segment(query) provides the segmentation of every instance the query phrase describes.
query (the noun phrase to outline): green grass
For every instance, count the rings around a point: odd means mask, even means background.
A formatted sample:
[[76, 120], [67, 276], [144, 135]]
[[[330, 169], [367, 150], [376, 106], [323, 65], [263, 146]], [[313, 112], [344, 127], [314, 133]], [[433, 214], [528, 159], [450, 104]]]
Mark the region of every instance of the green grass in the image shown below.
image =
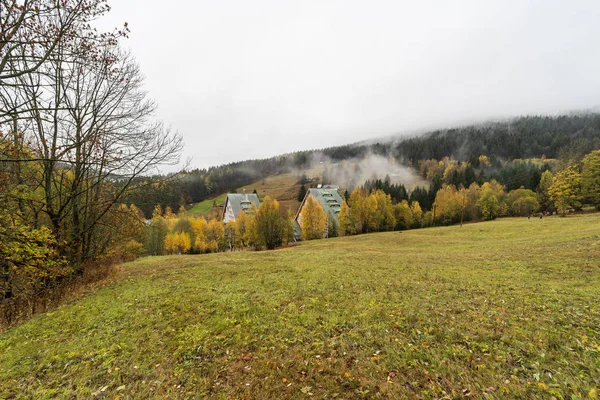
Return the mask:
[[222, 194], [214, 198], [205, 200], [201, 202], [197, 203], [191, 208], [186, 212], [190, 215], [198, 215], [203, 216], [201, 215], [209, 214], [212, 210], [214, 201], [218, 205], [223, 205], [226, 198], [226, 194]]
[[275, 251], [147, 258], [125, 265], [121, 282], [89, 293], [83, 299], [36, 318], [0, 335], [0, 398], [90, 398], [94, 393], [101, 398], [320, 398], [564, 398], [593, 398], [600, 387], [600, 213], [564, 218], [504, 219], [491, 222], [315, 241]]

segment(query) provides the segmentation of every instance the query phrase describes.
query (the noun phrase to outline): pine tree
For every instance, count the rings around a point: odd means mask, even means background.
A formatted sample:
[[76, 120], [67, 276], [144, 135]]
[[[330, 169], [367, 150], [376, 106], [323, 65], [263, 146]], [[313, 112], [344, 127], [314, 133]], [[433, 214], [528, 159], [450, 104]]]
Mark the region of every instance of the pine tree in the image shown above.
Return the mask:
[[327, 236], [330, 238], [337, 237], [339, 236], [339, 232], [337, 218], [330, 212], [329, 211], [327, 222]]
[[298, 201], [301, 202], [303, 201], [306, 195], [307, 190], [303, 183], [299, 190], [297, 198]]
[[286, 213], [286, 217], [283, 223], [283, 231], [282, 240], [284, 245], [288, 244], [295, 241], [295, 234], [293, 224], [294, 216], [289, 208]]

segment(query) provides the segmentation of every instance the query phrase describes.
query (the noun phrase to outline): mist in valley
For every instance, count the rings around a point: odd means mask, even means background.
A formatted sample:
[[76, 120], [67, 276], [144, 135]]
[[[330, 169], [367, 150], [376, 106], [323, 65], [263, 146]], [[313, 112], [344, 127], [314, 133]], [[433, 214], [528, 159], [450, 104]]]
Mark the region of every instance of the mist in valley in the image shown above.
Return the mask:
[[361, 158], [357, 158], [341, 161], [333, 161], [320, 154], [315, 155], [315, 160], [307, 172], [310, 177], [320, 177], [323, 184], [338, 185], [342, 189], [352, 189], [363, 184], [368, 180], [372, 180], [379, 179], [383, 180], [388, 176], [391, 184], [403, 184], [409, 191], [418, 186], [428, 188], [430, 184], [427, 180], [420, 176], [416, 170], [408, 166], [400, 164], [397, 160], [392, 157], [385, 157], [371, 153]]

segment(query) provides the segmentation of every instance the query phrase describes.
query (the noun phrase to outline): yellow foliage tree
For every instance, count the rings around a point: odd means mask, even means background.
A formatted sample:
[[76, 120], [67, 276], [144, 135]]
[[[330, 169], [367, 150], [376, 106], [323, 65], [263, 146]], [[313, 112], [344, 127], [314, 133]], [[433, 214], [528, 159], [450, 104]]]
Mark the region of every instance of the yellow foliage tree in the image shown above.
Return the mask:
[[256, 246], [257, 242], [257, 235], [255, 219], [256, 211], [254, 204], [250, 204], [249, 212], [245, 219], [245, 232], [242, 236], [246, 246]]
[[457, 222], [460, 218], [462, 203], [463, 200], [461, 196], [454, 185], [443, 184], [441, 189], [437, 192], [435, 200], [433, 205], [436, 211], [436, 217], [443, 220], [444, 223], [448, 223]]
[[367, 191], [364, 188], [360, 187], [352, 191], [348, 202], [350, 221], [352, 225], [350, 228], [351, 233], [367, 233], [376, 230], [378, 225], [377, 210], [377, 202], [374, 197], [368, 195]]
[[576, 166], [572, 165], [560, 171], [553, 177], [552, 184], [548, 190], [549, 197], [554, 203], [556, 208], [564, 218], [568, 209], [572, 207], [575, 208], [581, 207], [583, 196], [581, 188], [582, 179], [581, 175], [577, 170]]
[[327, 217], [322, 207], [316, 199], [311, 194], [307, 199], [305, 204], [300, 214], [301, 227], [303, 240], [307, 240], [320, 239], [324, 237]]
[[195, 252], [202, 253], [206, 253], [207, 251], [208, 226], [208, 222], [203, 218], [197, 217], [193, 217], [189, 219], [192, 232], [194, 237], [193, 248]]
[[463, 195], [466, 195], [466, 200], [464, 208], [464, 212], [465, 220], [479, 220], [481, 217], [480, 209], [477, 205], [481, 194], [481, 190], [480, 186], [476, 183], [472, 183]]
[[240, 248], [244, 248], [246, 245], [246, 241], [247, 219], [245, 211], [240, 211], [236, 219], [236, 239], [235, 243], [236, 247]]
[[536, 191], [537, 195], [538, 202], [540, 205], [540, 210], [546, 212], [550, 212], [550, 213], [554, 211], [554, 204], [549, 194], [549, 190], [552, 185], [553, 181], [553, 175], [548, 169], [542, 173], [541, 178]]
[[373, 199], [369, 201], [376, 203], [374, 205], [376, 210], [375, 214], [376, 220], [375, 229], [381, 231], [389, 231], [394, 229], [396, 225], [396, 220], [392, 203], [391, 197], [388, 193], [387, 195], [381, 190], [377, 190], [368, 197]]
[[495, 180], [491, 180], [490, 182], [485, 182], [481, 187], [480, 197], [477, 204], [483, 219], [488, 220], [492, 220], [499, 216], [506, 215], [508, 212], [508, 208], [504, 202], [506, 194], [504, 191], [504, 186], [500, 184]]
[[256, 211], [254, 218], [254, 225], [255, 245], [258, 247], [264, 247], [268, 249], [272, 249], [281, 244], [282, 240], [283, 224], [283, 220], [279, 211], [279, 204], [276, 200], [272, 199], [267, 195]]
[[413, 213], [411, 208], [407, 201], [403, 199], [403, 201], [395, 206], [394, 211], [396, 216], [397, 222], [399, 229], [406, 230], [411, 228], [413, 224]]
[[177, 215], [173, 213], [170, 207], [166, 207], [164, 214], [164, 218], [169, 230], [172, 230], [177, 223], [178, 219]]
[[207, 230], [208, 226], [208, 222], [203, 218], [199, 217], [191, 217], [193, 218], [189, 218], [190, 225], [194, 235], [204, 234], [206, 235]]
[[339, 226], [339, 230], [340, 236], [354, 233], [351, 230], [351, 225], [348, 205], [344, 199], [340, 208], [340, 212], [338, 215]]
[[283, 227], [283, 231], [282, 240], [284, 245], [288, 244], [295, 241], [295, 234], [293, 224], [294, 216], [288, 208], [286, 216]]
[[479, 159], [480, 164], [486, 167], [492, 166], [491, 165], [491, 163], [489, 159], [486, 155], [481, 155], [480, 154]]
[[166, 236], [165, 241], [165, 250], [170, 254], [184, 254], [188, 252], [191, 248], [191, 240], [189, 234], [182, 232], [177, 233], [170, 233]]
[[421, 227], [423, 215], [423, 212], [418, 201], [413, 201], [411, 204], [412, 217], [413, 221], [413, 227], [417, 227], [415, 228]]
[[[222, 222], [218, 220], [214, 219], [208, 222], [208, 236], [207, 234], [208, 239], [211, 244], [211, 249], [215, 249], [213, 251], [224, 250], [224, 226]], [[216, 250], [215, 248], [216, 243]]]
[[582, 188], [582, 194], [589, 203], [595, 206], [597, 210], [600, 210], [600, 150], [596, 150], [586, 155], [582, 161], [582, 172], [581, 176]]

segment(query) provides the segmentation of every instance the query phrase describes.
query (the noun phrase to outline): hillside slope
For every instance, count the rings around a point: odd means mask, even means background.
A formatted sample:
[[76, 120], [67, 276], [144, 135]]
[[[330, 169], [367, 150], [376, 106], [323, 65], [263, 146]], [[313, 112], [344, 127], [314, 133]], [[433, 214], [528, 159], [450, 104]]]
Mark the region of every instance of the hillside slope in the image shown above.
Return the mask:
[[600, 213], [566, 218], [506, 219], [476, 224], [367, 235], [308, 242], [295, 247], [274, 251], [146, 258], [124, 265], [121, 281], [0, 335], [0, 397], [143, 398], [277, 398], [462, 397], [543, 398], [593, 395], [600, 387], [600, 285]]
[[[261, 201], [267, 196], [279, 201], [281, 214], [285, 214], [289, 208], [295, 214], [300, 204], [297, 198], [301, 184], [298, 181], [298, 177], [294, 174], [289, 173], [270, 176], [237, 189], [236, 193], [253, 193], [254, 189], [258, 194]], [[204, 216], [208, 218], [218, 218], [222, 210], [218, 207], [214, 207], [214, 205], [223, 206], [227, 194], [223, 194], [216, 197], [205, 200], [196, 204], [187, 211], [191, 215]]]

